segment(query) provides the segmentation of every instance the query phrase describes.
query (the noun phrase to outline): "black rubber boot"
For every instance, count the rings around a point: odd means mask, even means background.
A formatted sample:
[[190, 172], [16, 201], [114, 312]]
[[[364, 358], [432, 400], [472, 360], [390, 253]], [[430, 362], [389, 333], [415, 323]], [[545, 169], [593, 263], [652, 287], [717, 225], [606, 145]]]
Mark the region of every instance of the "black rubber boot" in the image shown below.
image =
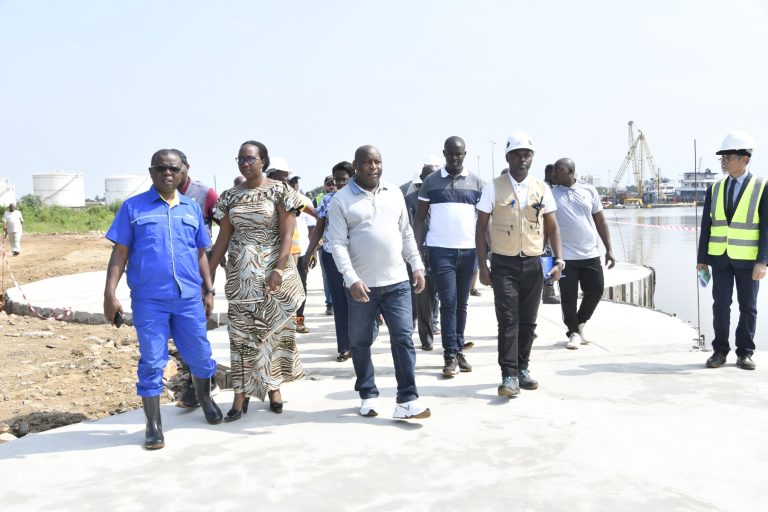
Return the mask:
[[201, 406], [197, 399], [195, 390], [191, 380], [191, 374], [189, 379], [184, 381], [184, 390], [182, 394], [180, 399], [176, 402], [176, 406], [181, 408], [188, 409], [193, 409]]
[[542, 302], [545, 304], [560, 304], [560, 299], [555, 295], [554, 284], [551, 282], [545, 282], [542, 291]]
[[153, 397], [142, 397], [143, 408], [145, 413], [146, 419], [145, 439], [144, 446], [147, 450], [154, 450], [164, 448], [164, 438], [162, 430], [162, 424], [160, 410], [160, 396]]
[[220, 409], [213, 400], [210, 393], [211, 391], [211, 382], [210, 378], [199, 378], [192, 375], [192, 379], [199, 403], [200, 403], [207, 421], [211, 424], [216, 424], [221, 423], [223, 419], [223, 415]]

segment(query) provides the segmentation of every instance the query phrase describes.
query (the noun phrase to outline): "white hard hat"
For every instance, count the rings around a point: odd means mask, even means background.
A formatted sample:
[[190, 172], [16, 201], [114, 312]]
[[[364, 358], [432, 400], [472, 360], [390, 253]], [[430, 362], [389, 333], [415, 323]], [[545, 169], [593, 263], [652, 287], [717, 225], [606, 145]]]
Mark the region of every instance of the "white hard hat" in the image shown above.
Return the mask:
[[533, 143], [530, 137], [527, 133], [521, 132], [515, 132], [508, 138], [505, 149], [505, 154], [515, 150], [522, 149], [528, 149], [534, 151]]
[[755, 147], [754, 139], [748, 132], [742, 131], [733, 131], [728, 133], [723, 141], [721, 148], [716, 154], [720, 155], [724, 154], [742, 152], [750, 157]]

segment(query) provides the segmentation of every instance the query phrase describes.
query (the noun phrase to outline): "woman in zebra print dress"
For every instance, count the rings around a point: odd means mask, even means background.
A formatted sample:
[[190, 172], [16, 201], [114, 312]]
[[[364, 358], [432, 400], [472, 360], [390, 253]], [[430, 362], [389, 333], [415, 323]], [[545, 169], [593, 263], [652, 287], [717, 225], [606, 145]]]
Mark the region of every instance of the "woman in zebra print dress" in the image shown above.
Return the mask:
[[231, 421], [238, 419], [247, 409], [250, 395], [263, 400], [269, 394], [271, 411], [282, 412], [281, 384], [303, 377], [303, 368], [299, 359], [295, 341], [295, 313], [304, 298], [304, 292], [290, 253], [296, 218], [293, 213], [303, 205], [296, 191], [284, 183], [267, 178], [263, 172], [269, 167], [268, 151], [262, 143], [249, 141], [242, 145], [237, 158], [239, 169], [246, 181], [224, 192], [217, 203], [214, 215], [220, 223], [220, 229], [209, 264], [213, 270], [228, 251], [225, 292], [228, 303], [229, 330], [232, 380], [235, 394], [233, 406], [225, 419]]

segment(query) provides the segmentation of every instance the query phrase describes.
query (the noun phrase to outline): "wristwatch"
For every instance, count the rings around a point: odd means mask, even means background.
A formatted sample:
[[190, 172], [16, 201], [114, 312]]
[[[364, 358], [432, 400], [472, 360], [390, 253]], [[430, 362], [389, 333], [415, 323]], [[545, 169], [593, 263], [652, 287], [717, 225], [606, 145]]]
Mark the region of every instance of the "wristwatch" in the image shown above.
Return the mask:
[[560, 269], [561, 271], [564, 270], [566, 265], [564, 260], [560, 259], [556, 259], [555, 262], [556, 264], [560, 265], [561, 268]]
[[217, 295], [216, 294], [215, 289], [211, 288], [212, 289], [207, 289], [207, 288], [203, 290], [203, 295], [207, 295], [209, 294], [213, 296]]

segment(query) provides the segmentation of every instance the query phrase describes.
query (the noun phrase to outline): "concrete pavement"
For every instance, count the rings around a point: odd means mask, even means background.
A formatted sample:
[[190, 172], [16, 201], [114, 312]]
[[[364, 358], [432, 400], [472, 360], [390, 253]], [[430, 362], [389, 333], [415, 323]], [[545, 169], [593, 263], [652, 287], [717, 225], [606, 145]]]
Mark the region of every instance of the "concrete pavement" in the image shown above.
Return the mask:
[[[768, 389], [759, 353], [756, 372], [737, 370], [732, 353], [727, 366], [716, 370], [703, 368], [707, 354], [690, 351], [696, 331], [678, 319], [643, 308], [602, 302], [587, 329], [596, 342], [577, 351], [566, 350], [559, 306], [542, 305], [530, 370], [541, 386], [510, 401], [496, 396], [500, 376], [496, 361], [496, 326], [490, 288], [479, 298], [471, 297], [467, 335], [477, 346], [465, 354], [475, 370], [450, 380], [441, 379], [442, 353], [417, 351], [417, 381], [422, 400], [432, 408], [432, 418], [411, 422], [393, 420], [395, 381], [385, 328], [373, 348], [382, 408], [379, 418], [360, 418], [351, 362], [337, 363], [332, 318], [325, 316], [319, 271], [310, 273], [309, 335], [299, 335], [299, 345], [308, 378], [284, 386], [285, 413], [277, 415], [257, 401], [240, 421], [214, 426], [206, 424], [201, 411], [186, 412], [171, 405], [162, 406], [166, 448], [152, 453], [142, 449], [144, 418], [141, 410], [24, 437], [0, 447], [0, 509], [5, 511], [72, 510], [84, 511], [281, 509], [286, 511], [471, 510], [683, 511], [756, 510], [764, 506], [765, 493], [762, 479], [768, 469], [768, 443], [761, 425], [768, 425]], [[227, 344], [225, 327], [210, 333], [216, 356], [226, 364]], [[215, 397], [225, 413], [230, 408], [232, 393], [223, 391]]]

